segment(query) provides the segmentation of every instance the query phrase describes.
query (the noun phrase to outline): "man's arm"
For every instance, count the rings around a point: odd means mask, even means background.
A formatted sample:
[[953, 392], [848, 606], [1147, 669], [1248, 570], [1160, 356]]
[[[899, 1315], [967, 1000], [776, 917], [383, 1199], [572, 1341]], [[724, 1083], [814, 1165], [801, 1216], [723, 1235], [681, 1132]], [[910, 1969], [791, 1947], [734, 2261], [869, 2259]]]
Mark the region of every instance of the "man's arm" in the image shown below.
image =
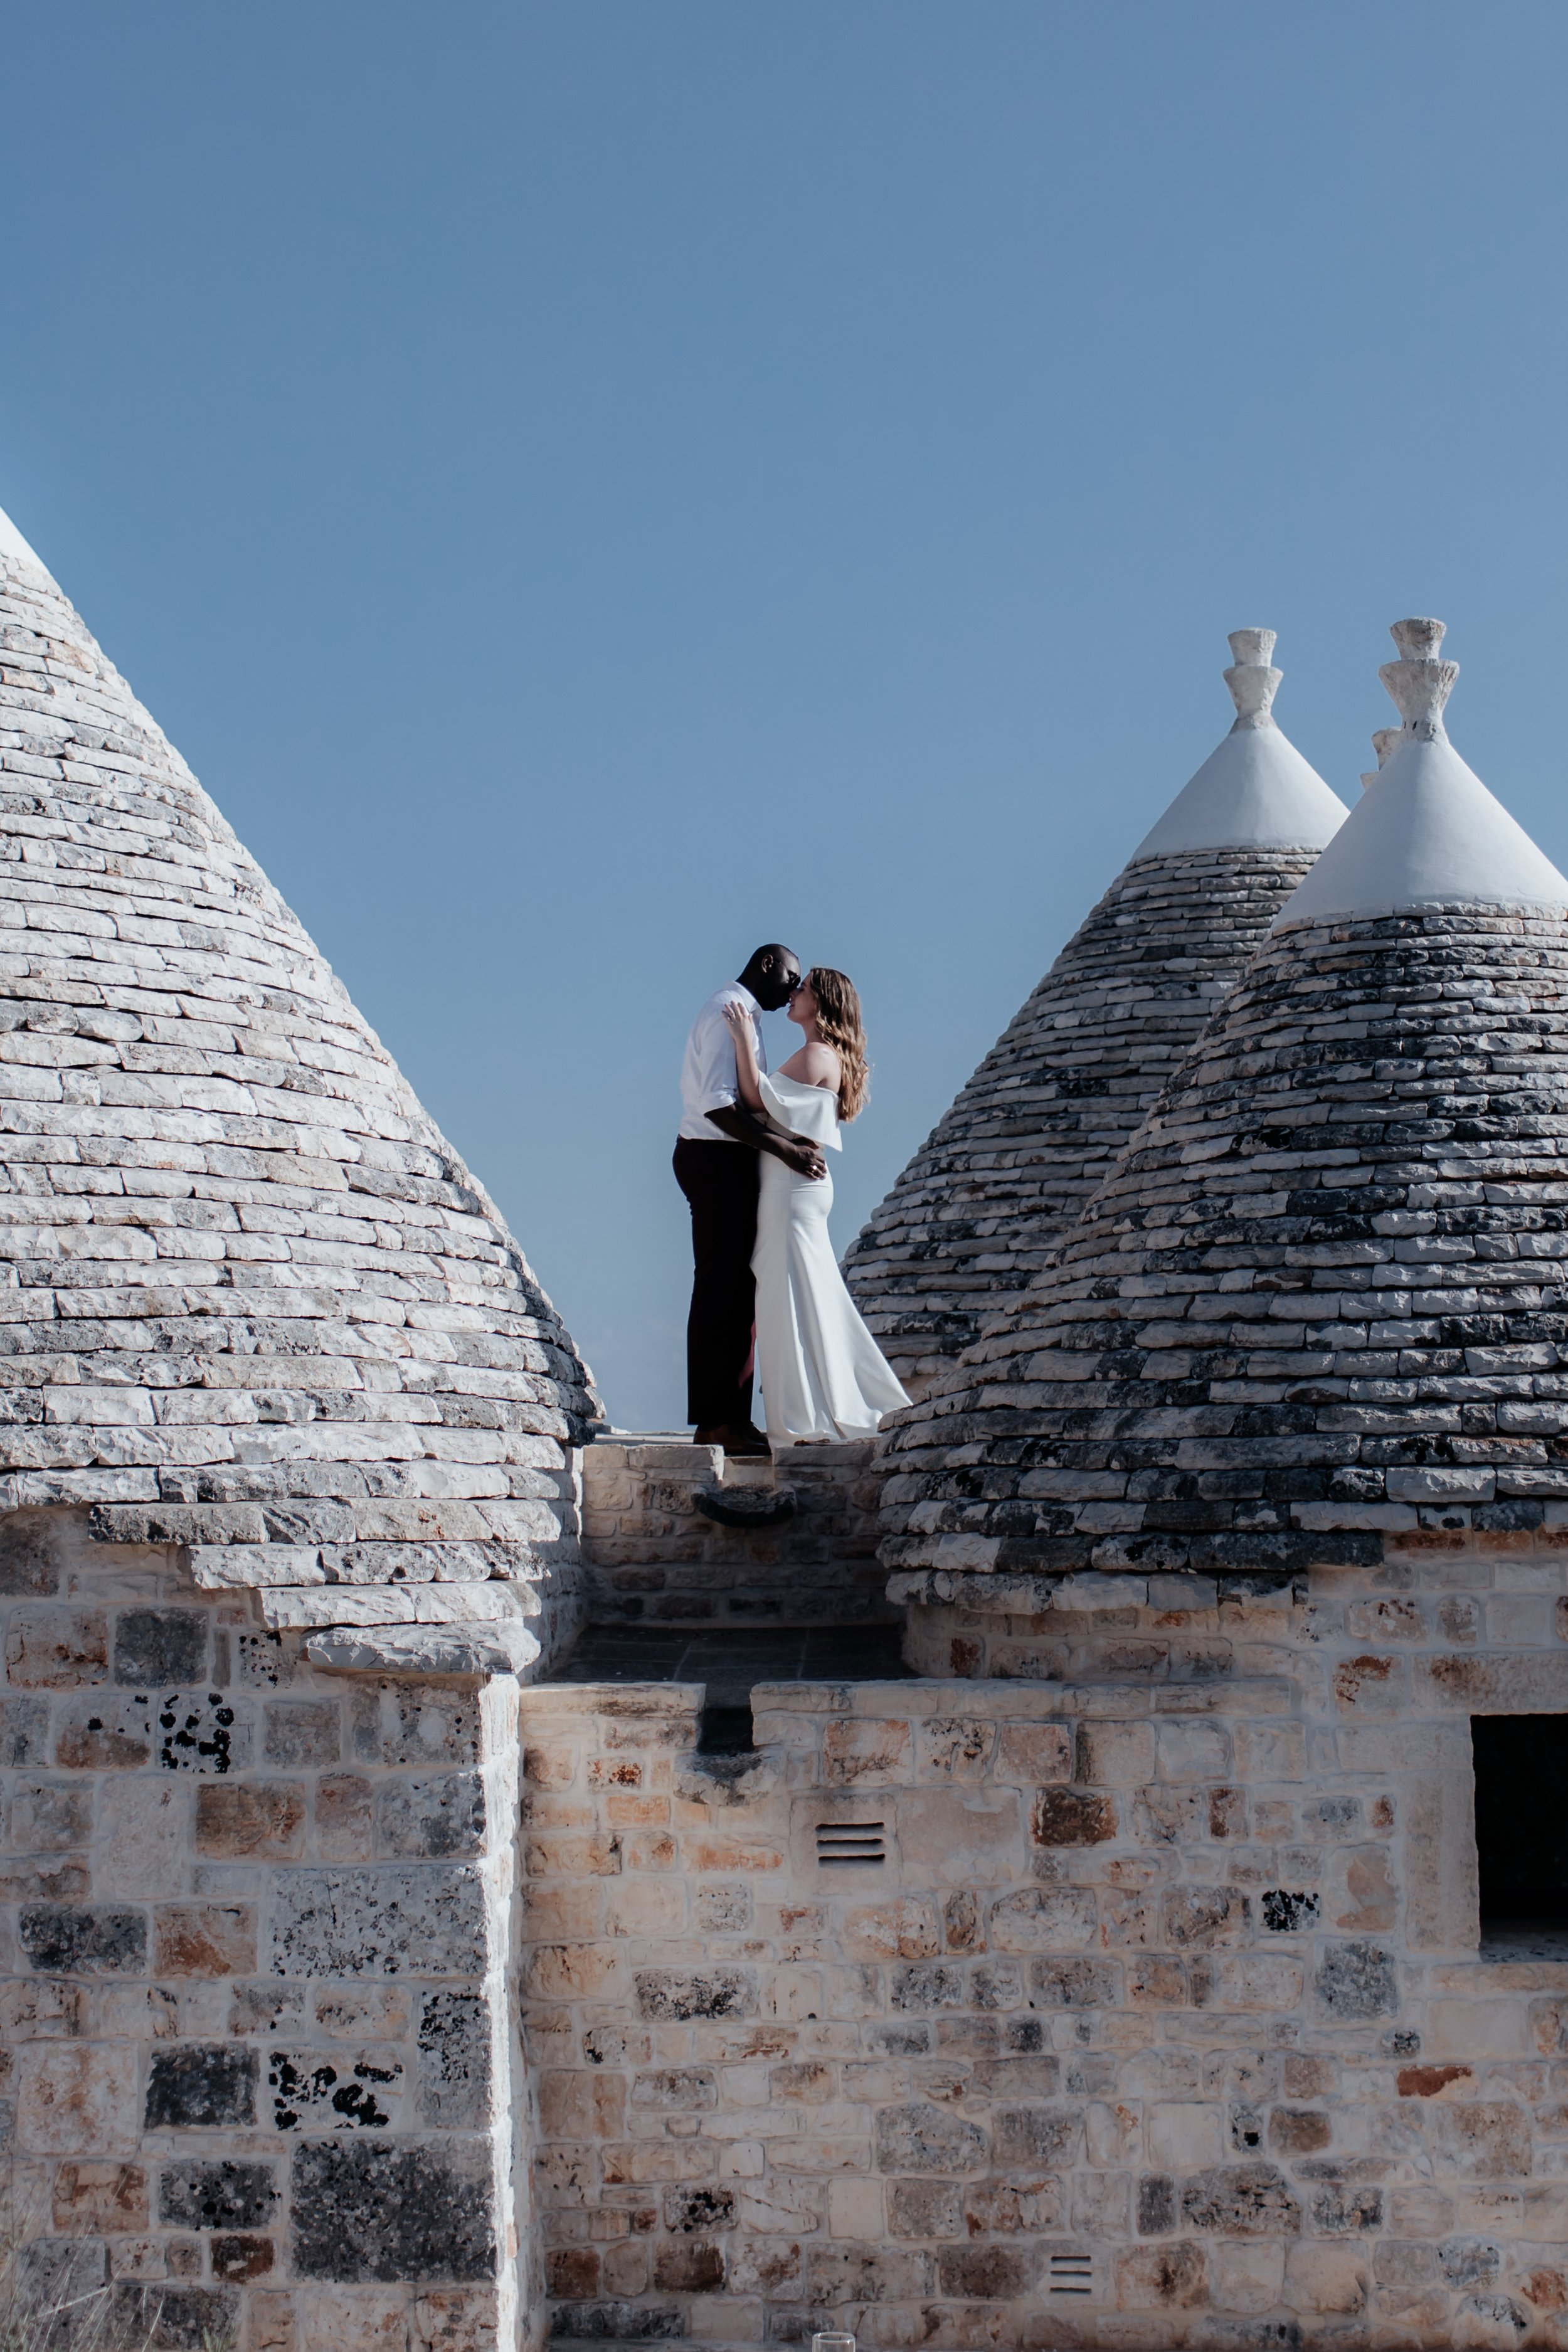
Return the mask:
[[797, 1173], [815, 1181], [826, 1175], [826, 1160], [820, 1149], [807, 1140], [784, 1135], [770, 1128], [737, 1104], [709, 1108], [706, 1115], [711, 1123], [737, 1142], [774, 1155]]

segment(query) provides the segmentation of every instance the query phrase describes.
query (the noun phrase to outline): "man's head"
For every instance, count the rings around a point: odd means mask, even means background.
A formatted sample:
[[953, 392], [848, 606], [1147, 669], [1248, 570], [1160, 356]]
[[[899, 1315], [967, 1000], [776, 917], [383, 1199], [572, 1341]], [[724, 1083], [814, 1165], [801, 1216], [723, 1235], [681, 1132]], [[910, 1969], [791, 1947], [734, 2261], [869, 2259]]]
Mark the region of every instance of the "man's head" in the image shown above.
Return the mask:
[[739, 983], [748, 988], [764, 1011], [778, 1010], [786, 1004], [802, 980], [801, 963], [794, 950], [779, 943], [772, 943], [755, 950], [739, 977]]

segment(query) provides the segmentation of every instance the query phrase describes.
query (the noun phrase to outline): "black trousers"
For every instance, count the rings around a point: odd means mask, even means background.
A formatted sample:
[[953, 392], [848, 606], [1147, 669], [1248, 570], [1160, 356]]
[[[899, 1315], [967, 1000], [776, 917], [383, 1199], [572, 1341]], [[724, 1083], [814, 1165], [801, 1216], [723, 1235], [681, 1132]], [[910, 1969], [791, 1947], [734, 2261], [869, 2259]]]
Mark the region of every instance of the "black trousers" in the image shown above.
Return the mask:
[[758, 1152], [744, 1145], [679, 1139], [675, 1146], [673, 1172], [690, 1207], [694, 1277], [688, 1327], [688, 1417], [700, 1428], [749, 1423], [752, 1409], [752, 1383], [751, 1367], [755, 1286], [749, 1261], [755, 1243], [759, 1181]]

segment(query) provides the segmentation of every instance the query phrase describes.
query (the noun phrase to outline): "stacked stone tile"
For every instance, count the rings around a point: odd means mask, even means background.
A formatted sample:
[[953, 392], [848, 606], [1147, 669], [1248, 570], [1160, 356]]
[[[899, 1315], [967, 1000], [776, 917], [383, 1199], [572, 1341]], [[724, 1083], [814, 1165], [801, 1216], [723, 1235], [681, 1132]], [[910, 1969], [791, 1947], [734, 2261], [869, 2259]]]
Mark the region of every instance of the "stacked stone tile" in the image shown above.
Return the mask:
[[1500, 1535], [1539, 1526], [1568, 1500], [1568, 885], [1452, 750], [1440, 716], [1458, 668], [1438, 658], [1440, 624], [1406, 622], [1394, 631], [1402, 656], [1381, 673], [1403, 714], [1397, 745], [1046, 1275], [947, 1384], [894, 1430], [884, 1520], [895, 1597], [938, 1601], [1014, 1585], [1018, 1609], [1083, 1570], [1275, 1570], [1378, 1560], [1386, 1538], [1429, 1525]]
[[1269, 666], [1274, 632], [1245, 629], [1230, 636], [1234, 666], [1225, 674], [1238, 712], [1232, 730], [1165, 812], [968, 1082], [847, 1254], [844, 1272], [859, 1307], [912, 1394], [921, 1395], [979, 1335], [987, 1318], [1022, 1295], [1114, 1162], [1158, 1091], [1230, 988], [1282, 904], [1345, 816], [1345, 808], [1279, 730], [1270, 709], [1281, 674]]
[[0, 1149], [5, 1187], [1, 1507], [87, 1505], [100, 1539], [186, 1545], [198, 1586], [255, 1589], [273, 1626], [492, 1624], [519, 1662], [534, 1649], [519, 1621], [548, 1572], [570, 1585], [576, 1532], [568, 1450], [597, 1412], [587, 1371], [498, 1212], [426, 1114], [316, 949], [19, 535], [0, 529]]

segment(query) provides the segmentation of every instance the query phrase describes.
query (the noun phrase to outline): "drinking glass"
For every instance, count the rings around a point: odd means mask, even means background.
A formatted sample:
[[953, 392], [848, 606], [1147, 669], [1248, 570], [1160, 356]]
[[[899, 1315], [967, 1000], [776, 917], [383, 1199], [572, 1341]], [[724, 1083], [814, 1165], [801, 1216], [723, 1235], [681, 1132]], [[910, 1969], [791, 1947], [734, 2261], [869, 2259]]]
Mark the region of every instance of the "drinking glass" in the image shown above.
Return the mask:
[[853, 2333], [826, 2331], [814, 2334], [811, 2340], [811, 2352], [856, 2352], [856, 2339]]

